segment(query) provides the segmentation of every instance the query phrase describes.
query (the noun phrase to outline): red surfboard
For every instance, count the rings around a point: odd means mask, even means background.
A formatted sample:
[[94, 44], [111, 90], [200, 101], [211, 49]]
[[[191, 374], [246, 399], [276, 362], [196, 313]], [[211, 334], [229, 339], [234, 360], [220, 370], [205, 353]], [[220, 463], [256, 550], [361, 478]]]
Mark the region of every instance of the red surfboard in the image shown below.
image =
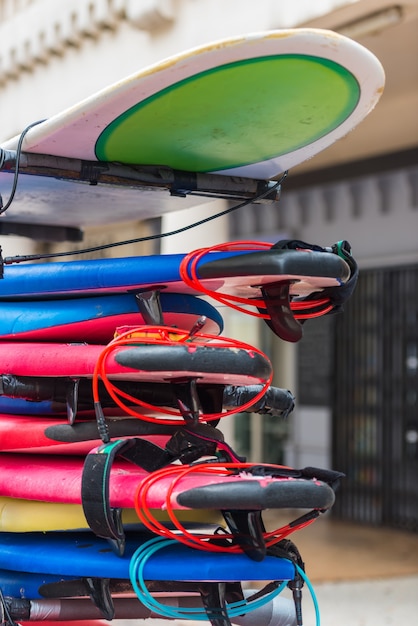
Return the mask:
[[[197, 378], [200, 382], [245, 385], [258, 384], [267, 380], [271, 373], [271, 365], [267, 358], [254, 348], [242, 344], [242, 348], [227, 346], [224, 339], [220, 339], [218, 344], [180, 343], [176, 342], [169, 345], [143, 343], [137, 347], [133, 338], [132, 346], [118, 347], [107, 358], [106, 371], [109, 378], [130, 381], [152, 381], [163, 382], [186, 377]], [[22, 343], [0, 342], [0, 373], [34, 377], [47, 377], [92, 378], [96, 364], [105, 347], [98, 345], [42, 343], [27, 342]], [[121, 364], [121, 359], [128, 355], [133, 357], [133, 364]]]
[[[267, 469], [266, 475], [257, 477], [245, 471], [240, 474], [230, 475], [225, 471], [225, 475], [206, 472], [193, 473], [180, 480], [174, 489], [171, 498], [172, 506], [176, 509], [211, 508], [220, 509], [224, 508], [249, 509], [312, 507], [328, 508], [334, 501], [334, 493], [331, 488], [320, 481], [291, 478], [278, 478], [269, 474]], [[15, 498], [48, 502], [81, 503], [81, 487], [84, 464], [84, 457], [2, 453], [0, 457], [0, 495]], [[150, 475], [146, 471], [130, 462], [117, 459], [114, 463], [110, 474], [109, 493], [111, 507], [134, 508], [136, 494], [141, 484]], [[173, 480], [180, 477], [184, 470], [184, 466], [173, 466], [174, 474], [163, 477], [151, 486], [146, 495], [149, 508], [158, 509], [166, 506], [167, 494]], [[205, 498], [207, 506], [202, 506]]]

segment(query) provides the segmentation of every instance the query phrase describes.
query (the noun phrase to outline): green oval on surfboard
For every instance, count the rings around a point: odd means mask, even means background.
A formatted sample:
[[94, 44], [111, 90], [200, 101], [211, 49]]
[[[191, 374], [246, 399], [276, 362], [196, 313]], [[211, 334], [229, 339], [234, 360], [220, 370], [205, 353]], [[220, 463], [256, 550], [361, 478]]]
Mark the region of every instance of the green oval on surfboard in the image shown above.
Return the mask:
[[299, 149], [319, 139], [334, 130], [351, 115], [359, 100], [360, 87], [352, 73], [339, 64], [328, 59], [305, 55], [290, 54], [242, 60], [207, 70], [170, 85], [124, 112], [105, 128], [97, 140], [95, 149], [97, 158], [103, 161], [162, 164], [177, 169], [203, 172], [234, 168], [264, 161]]

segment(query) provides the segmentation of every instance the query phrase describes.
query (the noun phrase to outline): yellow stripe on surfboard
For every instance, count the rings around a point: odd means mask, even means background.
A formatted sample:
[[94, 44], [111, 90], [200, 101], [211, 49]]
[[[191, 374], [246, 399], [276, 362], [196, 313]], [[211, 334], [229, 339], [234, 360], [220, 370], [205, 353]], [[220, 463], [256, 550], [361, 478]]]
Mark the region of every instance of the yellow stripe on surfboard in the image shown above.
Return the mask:
[[[89, 528], [81, 505], [77, 504], [40, 502], [42, 501], [20, 499], [8, 497], [0, 497], [0, 531], [7, 532], [39, 532], [59, 530], [83, 530]], [[177, 518], [184, 523], [221, 524], [221, 514], [213, 510], [201, 510], [197, 511], [185, 510], [180, 510], [176, 512]], [[124, 524], [140, 524], [139, 520], [134, 509], [122, 509], [122, 520]], [[151, 511], [161, 523], [170, 522], [166, 511]]]

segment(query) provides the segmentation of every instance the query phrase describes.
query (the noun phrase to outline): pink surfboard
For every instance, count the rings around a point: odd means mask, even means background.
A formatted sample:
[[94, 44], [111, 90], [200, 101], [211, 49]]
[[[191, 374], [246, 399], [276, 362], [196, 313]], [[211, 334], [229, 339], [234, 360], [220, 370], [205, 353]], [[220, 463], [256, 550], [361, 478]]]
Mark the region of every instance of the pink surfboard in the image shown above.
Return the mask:
[[[174, 509], [212, 508], [216, 509], [229, 508], [239, 509], [290, 508], [300, 507], [313, 508], [327, 508], [334, 503], [334, 493], [330, 487], [321, 481], [292, 478], [279, 478], [272, 475], [256, 476], [245, 473], [225, 476], [207, 471], [189, 475], [181, 479], [173, 490], [170, 501]], [[0, 457], [0, 496], [47, 502], [80, 504], [83, 469], [85, 461], [83, 457], [2, 453]], [[123, 460], [116, 459], [111, 469], [109, 487], [109, 501], [111, 507], [134, 508], [135, 495], [149, 474], [138, 466]], [[179, 470], [172, 475], [163, 477], [149, 487], [147, 494], [147, 505], [153, 509], [165, 508], [168, 491], [174, 479], [182, 473], [184, 466], [176, 466]], [[203, 507], [203, 500], [207, 503]]]
[[[94, 419], [78, 421], [74, 424], [70, 425], [65, 417], [59, 418], [34, 416], [19, 416], [0, 414], [0, 452], [22, 452], [34, 454], [84, 455], [102, 443], [97, 430], [97, 425]], [[156, 444], [164, 447], [168, 439], [174, 431], [173, 427], [156, 424], [150, 424], [134, 417], [130, 418], [123, 417], [119, 418], [107, 418], [106, 422], [111, 434], [125, 437], [144, 436]], [[149, 434], [153, 432], [157, 434]]]
[[[106, 373], [109, 378], [130, 381], [167, 381], [185, 377], [198, 378], [200, 382], [245, 385], [264, 383], [271, 375], [271, 363], [257, 351], [247, 348], [226, 347], [213, 344], [176, 343], [168, 345], [142, 344], [138, 347], [129, 346], [116, 348], [108, 357], [106, 363]], [[105, 346], [80, 344], [28, 343], [1, 342], [0, 347], [0, 373], [13, 374], [17, 376], [49, 377], [92, 378], [95, 366]], [[137, 353], [141, 364], [138, 368], [121, 365], [119, 359], [132, 353]]]
[[[89, 420], [80, 420], [70, 426], [65, 416], [60, 418], [35, 416], [19, 416], [4, 414], [0, 414], [0, 452], [24, 452], [34, 454], [57, 454], [84, 455], [102, 443], [99, 436], [96, 422], [93, 418]], [[125, 417], [106, 418], [106, 423], [112, 436], [124, 437], [135, 436], [144, 436], [163, 447], [174, 431], [173, 427], [159, 424], [150, 424], [134, 417]]]

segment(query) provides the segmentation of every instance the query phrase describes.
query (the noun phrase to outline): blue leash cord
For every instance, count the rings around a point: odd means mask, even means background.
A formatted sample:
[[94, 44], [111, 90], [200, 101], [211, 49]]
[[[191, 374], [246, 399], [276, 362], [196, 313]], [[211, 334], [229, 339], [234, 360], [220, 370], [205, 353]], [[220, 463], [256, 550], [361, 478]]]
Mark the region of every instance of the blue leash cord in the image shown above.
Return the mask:
[[320, 626], [320, 616], [319, 607], [316, 595], [313, 587], [311, 583], [303, 569], [296, 564], [295, 566], [299, 574], [304, 581], [309, 590], [315, 610], [316, 622], [315, 621], [316, 626]]
[[[147, 562], [154, 554], [160, 550], [177, 543], [175, 540], [158, 537], [145, 543], [136, 550], [131, 559], [129, 569], [129, 575], [132, 586], [140, 602], [153, 612], [169, 618], [178, 619], [191, 619], [205, 622], [208, 618], [204, 608], [178, 608], [162, 604], [150, 594], [145, 584], [144, 575], [144, 569]], [[286, 588], [288, 581], [283, 581], [275, 590], [256, 600], [252, 601], [245, 600], [228, 604], [228, 615], [232, 618], [257, 609], [270, 602]], [[315, 608], [316, 616], [316, 626], [320, 626], [320, 620], [318, 606], [315, 594], [311, 584], [303, 570], [296, 565], [297, 570], [307, 585], [311, 594]]]
[[[136, 550], [131, 559], [130, 563], [129, 572], [131, 583], [135, 592], [139, 599], [147, 608], [168, 618], [181, 619], [193, 619], [199, 621], [205, 621], [208, 619], [205, 609], [193, 608], [184, 608], [180, 609], [162, 604], [152, 597], [145, 585], [144, 578], [144, 568], [149, 558], [159, 550], [177, 543], [175, 540], [161, 538], [160, 536], [147, 542]], [[245, 600], [228, 604], [228, 616], [235, 617], [256, 609], [270, 602], [286, 587], [288, 581], [284, 581], [276, 590], [257, 600], [248, 602]]]

